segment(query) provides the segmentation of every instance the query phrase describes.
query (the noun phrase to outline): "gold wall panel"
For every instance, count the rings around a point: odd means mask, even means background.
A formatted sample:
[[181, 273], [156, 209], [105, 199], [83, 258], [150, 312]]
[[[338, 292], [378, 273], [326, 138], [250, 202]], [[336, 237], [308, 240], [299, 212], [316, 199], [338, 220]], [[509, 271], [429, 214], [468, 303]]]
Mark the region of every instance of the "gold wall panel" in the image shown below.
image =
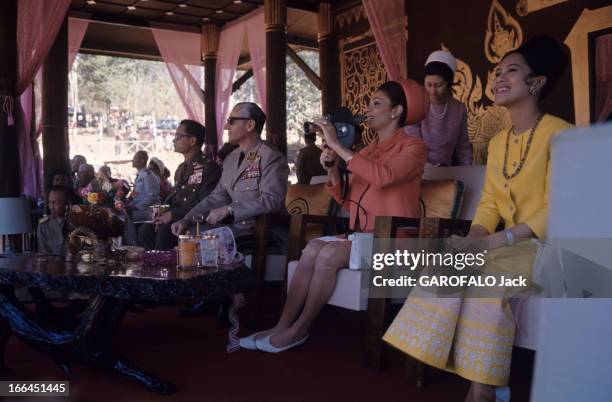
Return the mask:
[[568, 1], [569, 0], [519, 0], [516, 7], [517, 15], [524, 16], [531, 12], [532, 12], [555, 5]]
[[[348, 50], [342, 50], [341, 54], [342, 80], [342, 104], [346, 106], [355, 114], [365, 114], [366, 108], [373, 91], [388, 80], [386, 71], [375, 43], [371, 42], [368, 44]], [[374, 133], [370, 130], [366, 128], [363, 133], [363, 142], [368, 145], [375, 137]]]
[[[473, 150], [473, 165], [486, 164], [488, 144], [493, 136], [511, 124], [510, 117], [506, 109], [492, 104], [494, 100], [493, 87], [495, 76], [494, 70], [497, 64], [506, 53], [520, 46], [523, 40], [523, 32], [518, 22], [501, 6], [497, 0], [493, 0], [488, 13], [487, 28], [484, 37], [484, 56], [492, 64], [491, 69], [487, 71], [486, 84], [484, 88], [480, 76], [472, 72], [471, 67], [463, 60], [457, 57], [457, 70], [454, 78], [456, 83], [453, 89], [453, 96], [466, 105], [468, 113], [468, 133]], [[443, 43], [441, 48], [451, 52]]]

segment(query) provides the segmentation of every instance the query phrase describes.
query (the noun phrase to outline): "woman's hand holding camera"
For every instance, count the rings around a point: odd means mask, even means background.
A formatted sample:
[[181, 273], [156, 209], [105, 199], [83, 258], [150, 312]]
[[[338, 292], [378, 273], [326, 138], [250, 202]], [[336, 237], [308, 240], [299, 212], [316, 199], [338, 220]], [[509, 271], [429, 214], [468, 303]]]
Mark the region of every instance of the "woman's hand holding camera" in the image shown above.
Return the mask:
[[330, 148], [326, 145], [324, 145], [323, 150], [320, 157], [320, 161], [322, 165], [327, 172], [329, 174], [337, 170], [338, 166], [338, 155]]
[[327, 118], [321, 117], [314, 121], [317, 127], [317, 131], [322, 133], [325, 141], [329, 148], [336, 150], [342, 146], [339, 141], [337, 135], [335, 127]]

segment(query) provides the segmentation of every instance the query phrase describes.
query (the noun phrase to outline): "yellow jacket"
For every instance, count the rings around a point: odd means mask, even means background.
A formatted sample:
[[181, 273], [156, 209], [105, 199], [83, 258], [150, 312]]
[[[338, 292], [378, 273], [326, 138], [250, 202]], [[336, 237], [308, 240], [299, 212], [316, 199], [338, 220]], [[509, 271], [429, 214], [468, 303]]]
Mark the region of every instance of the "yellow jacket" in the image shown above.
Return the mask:
[[510, 134], [510, 129], [504, 130], [491, 139], [488, 149], [488, 160], [482, 196], [474, 218], [472, 224], [482, 225], [492, 234], [499, 222], [503, 221], [507, 229], [520, 224], [527, 224], [540, 240], [544, 239], [546, 233], [548, 209], [548, 193], [550, 169], [550, 142], [552, 137], [562, 131], [571, 127], [569, 123], [559, 118], [546, 114], [542, 119], [534, 134], [528, 156], [522, 169], [519, 174], [510, 180], [506, 180], [502, 173], [507, 135], [510, 137], [506, 171], [510, 175], [516, 170], [525, 151], [531, 129], [517, 135]]

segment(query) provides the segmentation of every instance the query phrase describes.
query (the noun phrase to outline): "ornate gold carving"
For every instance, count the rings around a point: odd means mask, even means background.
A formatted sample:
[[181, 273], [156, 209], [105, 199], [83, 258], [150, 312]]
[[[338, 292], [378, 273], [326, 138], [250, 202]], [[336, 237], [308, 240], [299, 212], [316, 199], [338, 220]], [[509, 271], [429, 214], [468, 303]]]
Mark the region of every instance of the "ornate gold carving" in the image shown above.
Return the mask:
[[202, 27], [201, 50], [203, 60], [210, 57], [216, 57], [218, 50], [220, 34], [220, 26], [213, 24], [205, 24]]
[[360, 4], [344, 12], [339, 14], [334, 17], [336, 29], [340, 30], [351, 25], [351, 24], [356, 23], [365, 18], [365, 13], [362, 5]]
[[569, 0], [518, 0], [517, 4], [516, 9], [517, 14], [521, 16], [525, 16], [529, 13], [561, 3], [568, 1]]
[[[473, 73], [469, 65], [457, 57], [457, 70], [455, 76], [456, 85], [452, 88], [454, 97], [466, 105], [468, 113], [468, 133], [473, 149], [473, 164], [486, 164], [488, 143], [493, 136], [511, 124], [509, 114], [505, 108], [490, 104], [494, 101], [493, 86], [495, 80], [494, 67], [487, 72], [486, 83], [484, 90], [481, 78]], [[484, 42], [484, 52], [487, 60], [496, 65], [507, 52], [517, 48], [523, 42], [523, 35], [521, 27], [515, 19], [507, 13], [497, 0], [493, 0], [488, 15], [487, 29]], [[450, 51], [443, 43], [441, 49]]]
[[[466, 105], [468, 113], [468, 133], [473, 150], [473, 164], [477, 165], [482, 164], [486, 164], [488, 143], [491, 138], [497, 133], [509, 125], [509, 117], [505, 108], [492, 105], [486, 107], [483, 103], [483, 98], [482, 83], [479, 76], [473, 74], [469, 65], [457, 57], [457, 70], [454, 77], [456, 84], [453, 88], [453, 96], [458, 100]], [[450, 51], [443, 43], [441, 47], [445, 51]]]
[[[388, 80], [387, 74], [375, 43], [373, 42], [366, 45], [343, 52], [342, 61], [342, 104], [350, 108], [354, 114], [364, 114], [371, 95], [373, 90]], [[375, 134], [370, 130], [366, 128], [362, 135], [364, 144], [368, 144], [375, 138]]]
[[265, 31], [286, 31], [287, 17], [287, 11], [286, 0], [265, 0], [264, 4]]
[[497, 64], [507, 52], [517, 48], [523, 42], [523, 35], [520, 26], [516, 20], [507, 13], [505, 9], [501, 6], [497, 0], [493, 0], [488, 15], [487, 30], [484, 44], [486, 57], [492, 63]]

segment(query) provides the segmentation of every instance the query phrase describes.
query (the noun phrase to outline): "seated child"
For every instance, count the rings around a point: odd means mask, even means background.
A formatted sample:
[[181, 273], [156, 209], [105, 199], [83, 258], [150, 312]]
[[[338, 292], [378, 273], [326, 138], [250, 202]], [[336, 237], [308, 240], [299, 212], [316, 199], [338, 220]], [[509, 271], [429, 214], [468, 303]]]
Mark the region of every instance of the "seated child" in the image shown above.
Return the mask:
[[68, 231], [66, 215], [69, 208], [68, 195], [67, 188], [62, 186], [53, 186], [50, 190], [48, 196], [48, 207], [51, 215], [47, 215], [39, 220], [37, 231], [37, 236], [38, 252], [46, 254], [55, 254], [60, 255], [64, 254], [64, 246]]

